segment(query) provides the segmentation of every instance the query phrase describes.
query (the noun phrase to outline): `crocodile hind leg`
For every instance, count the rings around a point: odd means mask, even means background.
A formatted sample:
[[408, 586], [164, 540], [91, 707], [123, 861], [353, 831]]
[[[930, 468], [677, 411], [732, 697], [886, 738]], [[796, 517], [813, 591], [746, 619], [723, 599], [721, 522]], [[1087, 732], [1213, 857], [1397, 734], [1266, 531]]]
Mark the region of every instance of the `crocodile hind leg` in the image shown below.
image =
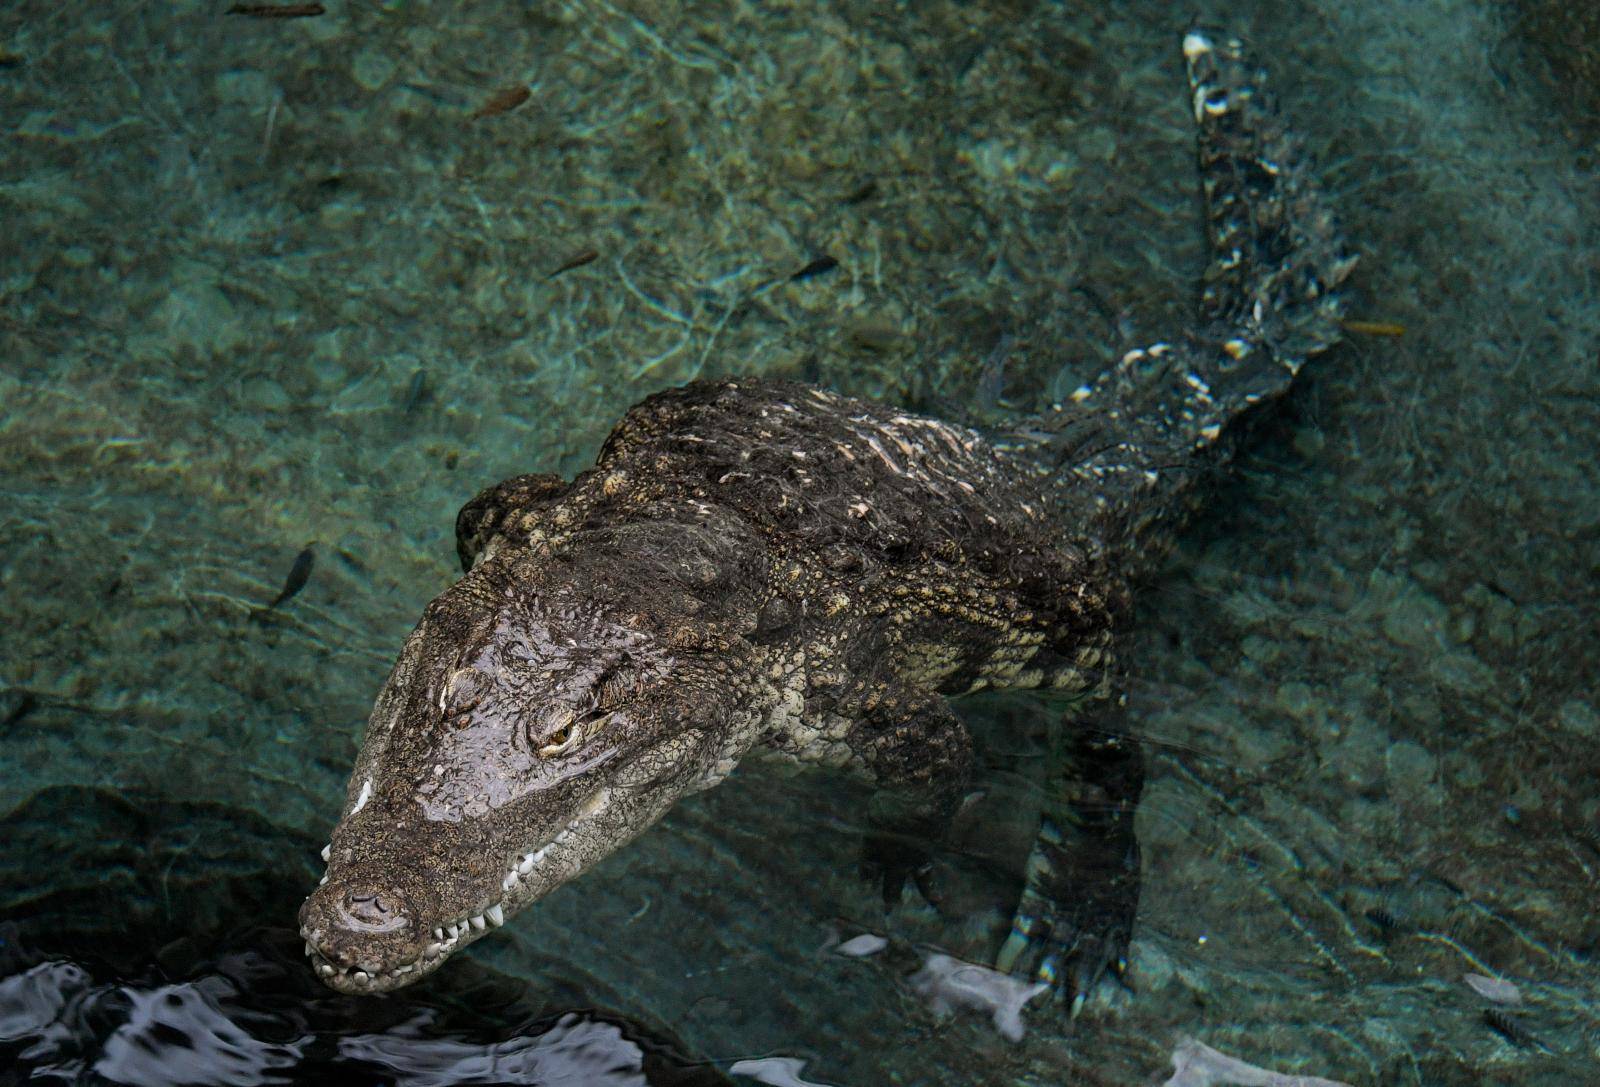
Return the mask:
[[1009, 973], [1026, 972], [1051, 985], [1060, 996], [1071, 999], [1073, 1016], [1079, 1012], [1088, 993], [1110, 971], [1119, 977], [1124, 973], [1139, 893], [1140, 855], [1133, 819], [1145, 780], [1142, 746], [1134, 738], [1064, 722], [1052, 743], [1052, 766], [1040, 828], [1027, 863], [1024, 884], [1010, 932], [997, 957], [996, 968]]

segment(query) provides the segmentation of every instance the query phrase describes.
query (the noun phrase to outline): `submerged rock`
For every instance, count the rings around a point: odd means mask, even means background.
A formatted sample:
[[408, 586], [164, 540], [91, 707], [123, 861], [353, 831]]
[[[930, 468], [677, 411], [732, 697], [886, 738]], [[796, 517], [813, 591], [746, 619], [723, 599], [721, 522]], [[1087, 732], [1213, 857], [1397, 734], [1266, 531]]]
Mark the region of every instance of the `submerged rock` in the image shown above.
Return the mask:
[[988, 967], [960, 960], [941, 953], [928, 954], [921, 969], [907, 980], [911, 988], [927, 1000], [937, 1014], [946, 1014], [959, 1007], [989, 1013], [997, 1030], [1010, 1041], [1021, 1041], [1025, 1031], [1020, 1012], [1028, 1002], [1049, 987], [1043, 982], [1030, 983]]
[[1237, 1087], [1351, 1087], [1346, 1083], [1313, 1076], [1290, 1075], [1271, 1071], [1227, 1055], [1193, 1039], [1183, 1039], [1172, 1054], [1173, 1074], [1161, 1087], [1212, 1087], [1216, 1085], [1233, 1085]]

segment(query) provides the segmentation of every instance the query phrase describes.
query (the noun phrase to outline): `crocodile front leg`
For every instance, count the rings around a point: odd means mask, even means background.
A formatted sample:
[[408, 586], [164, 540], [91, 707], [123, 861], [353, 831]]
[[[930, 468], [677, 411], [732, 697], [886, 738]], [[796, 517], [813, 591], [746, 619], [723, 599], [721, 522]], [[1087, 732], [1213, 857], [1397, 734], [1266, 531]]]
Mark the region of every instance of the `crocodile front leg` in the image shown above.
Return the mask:
[[997, 956], [997, 968], [1010, 974], [1025, 970], [1072, 1000], [1072, 1015], [1079, 1013], [1089, 991], [1111, 970], [1119, 977], [1124, 973], [1139, 893], [1140, 853], [1134, 830], [1134, 815], [1143, 787], [1145, 774], [1143, 749], [1136, 739], [1105, 730], [1102, 718], [1093, 729], [1064, 722], [1052, 746], [1054, 758], [1040, 830], [1031, 852], [1011, 932]]
[[870, 831], [864, 846], [863, 874], [880, 882], [887, 909], [899, 902], [906, 878], [913, 878], [930, 902], [934, 897], [926, 882], [931, 847], [943, 839], [964, 795], [973, 762], [971, 734], [942, 697], [893, 683], [873, 686], [840, 703], [840, 708], [857, 722], [845, 739], [857, 764], [869, 773], [877, 787], [869, 814]]

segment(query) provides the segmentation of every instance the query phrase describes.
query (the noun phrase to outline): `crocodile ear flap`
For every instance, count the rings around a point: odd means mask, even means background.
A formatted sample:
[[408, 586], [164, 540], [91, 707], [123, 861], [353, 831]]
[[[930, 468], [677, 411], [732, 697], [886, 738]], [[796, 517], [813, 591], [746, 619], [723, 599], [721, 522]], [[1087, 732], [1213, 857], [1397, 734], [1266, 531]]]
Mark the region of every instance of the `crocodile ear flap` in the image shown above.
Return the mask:
[[490, 541], [508, 527], [517, 515], [551, 504], [567, 493], [570, 485], [558, 476], [546, 473], [536, 473], [516, 476], [487, 488], [462, 507], [456, 519], [456, 535], [458, 555], [464, 572], [469, 572]]

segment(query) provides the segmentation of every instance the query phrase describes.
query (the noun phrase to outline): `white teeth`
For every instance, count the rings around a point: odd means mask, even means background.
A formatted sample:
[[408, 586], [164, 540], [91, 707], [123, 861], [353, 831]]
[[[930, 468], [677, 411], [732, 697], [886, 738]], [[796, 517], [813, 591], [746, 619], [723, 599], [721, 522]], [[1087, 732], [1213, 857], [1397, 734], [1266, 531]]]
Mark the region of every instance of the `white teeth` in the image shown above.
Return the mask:
[[304, 945], [304, 953], [309, 957], [315, 953], [315, 949], [309, 941], [306, 941]]
[[325, 872], [321, 877], [319, 881], [319, 886], [325, 885], [328, 881], [328, 876]]
[[578, 817], [557, 833], [551, 841], [531, 852], [522, 855], [517, 862], [514, 871], [503, 880], [503, 889], [509, 891], [515, 887], [520, 878], [529, 876], [538, 865], [542, 862], [552, 849], [570, 839], [578, 828], [578, 823], [604, 809], [609, 801], [609, 790], [602, 789], [589, 797], [580, 809]]
[[[578, 818], [564, 828], [550, 841], [534, 851], [521, 855], [512, 870], [502, 877], [502, 890], [508, 896], [521, 886], [522, 879], [530, 875], [552, 850], [560, 846], [576, 832], [579, 821], [604, 809], [609, 799], [609, 791], [602, 789], [587, 799], [581, 809]], [[492, 927], [498, 928], [505, 924], [504, 903], [497, 903], [487, 908], [484, 913], [472, 916], [432, 929], [434, 943], [428, 945], [427, 956], [432, 957], [445, 950], [445, 945], [453, 943], [470, 932], [483, 932]]]
[[365, 985], [370, 983], [371, 978], [367, 971], [358, 969], [354, 971], [352, 977], [356, 984]]
[[324, 846], [321, 851], [321, 859], [326, 863], [329, 861], [331, 853], [331, 843]]
[[327, 977], [331, 976], [335, 973], [335, 969], [330, 963], [317, 963], [316, 970], [320, 976]]

